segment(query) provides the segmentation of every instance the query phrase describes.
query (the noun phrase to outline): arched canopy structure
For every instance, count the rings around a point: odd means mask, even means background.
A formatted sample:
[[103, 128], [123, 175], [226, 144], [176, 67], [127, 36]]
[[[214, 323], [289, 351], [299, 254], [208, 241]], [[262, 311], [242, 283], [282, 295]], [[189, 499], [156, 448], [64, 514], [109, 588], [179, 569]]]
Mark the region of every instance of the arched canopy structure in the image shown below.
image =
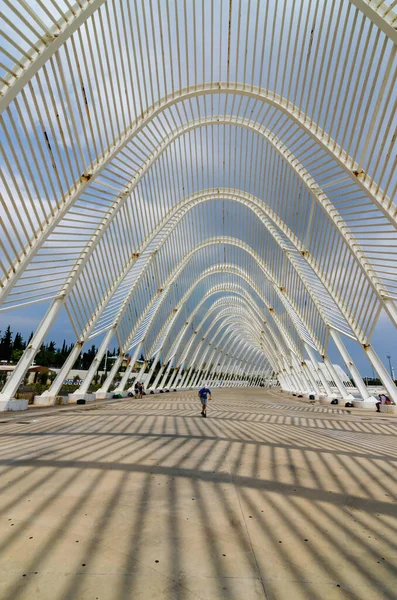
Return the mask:
[[[396, 386], [370, 343], [380, 318], [397, 327], [396, 76], [397, 16], [395, 2], [358, 0], [285, 0], [177, 1], [79, 0], [74, 6], [65, 0], [16, 0], [6, 3], [2, 33], [0, 104], [2, 230], [0, 238], [0, 311], [5, 320], [9, 310], [33, 312], [38, 304], [47, 311], [1, 395], [2, 407], [12, 398], [39, 348], [62, 313], [66, 313], [77, 342], [48, 393], [53, 398], [86, 342], [97, 338], [101, 345], [81, 390], [85, 393], [108, 345], [115, 340], [121, 353], [103, 387], [106, 393], [125, 355], [143, 354], [152, 371], [161, 362], [157, 381], [197, 384], [212, 374], [274, 379], [288, 390], [331, 394], [331, 386], [343, 395], [347, 392], [328, 357], [330, 343], [336, 345], [364, 400], [370, 396], [342, 340], [347, 337], [363, 349], [390, 395], [397, 401]], [[319, 367], [320, 356], [328, 369], [328, 378]], [[127, 385], [129, 368], [120, 389]]]

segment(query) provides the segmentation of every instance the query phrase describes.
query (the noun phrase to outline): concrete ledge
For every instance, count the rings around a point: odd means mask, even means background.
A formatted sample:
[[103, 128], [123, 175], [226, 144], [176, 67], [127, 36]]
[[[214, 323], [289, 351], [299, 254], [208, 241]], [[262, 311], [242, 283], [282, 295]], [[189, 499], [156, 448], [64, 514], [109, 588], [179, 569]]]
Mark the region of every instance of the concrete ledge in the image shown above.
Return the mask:
[[380, 407], [379, 408], [381, 413], [392, 414], [397, 414], [397, 405], [393, 405], [389, 404], [391, 405], [380, 405]]
[[7, 411], [19, 411], [26, 410], [28, 407], [28, 399], [11, 399], [7, 401], [0, 401], [0, 412]]
[[72, 393], [68, 395], [68, 403], [70, 404], [74, 404], [78, 401], [76, 400], [82, 399], [86, 400], [86, 402], [90, 401], [94, 401], [96, 399], [94, 394], [82, 393]]
[[343, 400], [339, 397], [335, 395], [336, 396], [325, 396], [321, 395], [319, 399], [320, 403], [321, 404], [326, 405], [330, 405], [332, 400], [337, 399], [338, 401], [338, 405], [336, 406], [344, 406], [344, 400]]
[[108, 392], [104, 392], [99, 390], [93, 394], [96, 400], [97, 399], [105, 399], [112, 398], [113, 394], [118, 392], [111, 392], [113, 393]]
[[55, 405], [57, 397], [53, 395], [49, 395], [41, 394], [43, 395], [38, 395], [34, 397], [34, 399], [33, 404], [39, 406], [51, 406]]
[[34, 405], [41, 406], [65, 405], [69, 403], [69, 398], [64, 396], [56, 396], [43, 394], [34, 397]]
[[374, 410], [376, 409], [376, 404], [377, 400], [375, 398], [371, 397], [366, 400], [358, 399], [354, 399], [353, 404], [355, 408], [371, 409]]

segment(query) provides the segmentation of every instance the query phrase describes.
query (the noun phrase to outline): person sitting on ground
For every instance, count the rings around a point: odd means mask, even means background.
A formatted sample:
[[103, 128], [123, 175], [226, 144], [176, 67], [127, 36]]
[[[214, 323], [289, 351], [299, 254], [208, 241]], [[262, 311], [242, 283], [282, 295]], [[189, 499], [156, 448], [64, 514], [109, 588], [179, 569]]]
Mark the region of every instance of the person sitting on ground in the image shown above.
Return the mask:
[[198, 395], [201, 401], [202, 407], [201, 415], [205, 417], [207, 416], [206, 412], [207, 406], [207, 398], [209, 397], [210, 401], [212, 398], [211, 392], [207, 385], [203, 385], [205, 386], [199, 390]]
[[[380, 401], [376, 402], [376, 411], [379, 412], [380, 412], [380, 405], [382, 404], [386, 404], [388, 399], [384, 393], [380, 393], [379, 396], [379, 400]], [[390, 399], [389, 402], [390, 404]]]

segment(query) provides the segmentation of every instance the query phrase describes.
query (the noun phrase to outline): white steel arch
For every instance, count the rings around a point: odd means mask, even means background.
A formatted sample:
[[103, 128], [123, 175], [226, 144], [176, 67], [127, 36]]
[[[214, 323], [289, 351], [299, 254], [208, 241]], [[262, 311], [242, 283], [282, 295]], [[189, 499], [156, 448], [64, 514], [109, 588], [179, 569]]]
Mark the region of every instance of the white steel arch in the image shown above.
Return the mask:
[[[205, 294], [190, 315], [186, 325], [190, 323], [195, 315], [200, 309], [203, 304], [213, 295], [220, 293], [228, 292], [233, 293], [243, 298], [251, 303], [251, 310], [255, 311], [257, 315], [261, 315], [260, 311], [255, 303], [246, 291], [239, 285], [227, 283], [229, 284], [219, 284], [211, 288]], [[179, 304], [179, 308], [174, 309], [164, 324], [163, 328], [158, 334], [149, 352], [149, 356], [153, 356], [156, 352], [157, 348], [163, 343], [175, 322], [178, 312], [181, 308], [181, 304]], [[219, 302], [228, 301], [229, 297], [220, 298]], [[180, 336], [184, 335], [185, 331], [181, 328]], [[187, 293], [188, 294], [192, 293], [190, 288]]]
[[[0, 186], [2, 210], [0, 245], [0, 314], [5, 323], [10, 310], [34, 316], [37, 305], [45, 315], [0, 396], [0, 408], [6, 408], [41, 345], [66, 312], [77, 344], [45, 397], [51, 402], [86, 341], [102, 336], [99, 349], [79, 393], [85, 394], [109, 344], [116, 341], [121, 351], [101, 391], [106, 394], [126, 352], [154, 359], [148, 374], [152, 376], [160, 356], [164, 360], [155, 382], [198, 385], [207, 374], [201, 367], [209, 361], [237, 376], [263, 369], [289, 391], [332, 394], [330, 381], [343, 399], [347, 393], [329, 357], [333, 344], [348, 367], [363, 400], [370, 404], [370, 395], [342, 340], [346, 335], [369, 360], [392, 399], [397, 400], [395, 383], [372, 346], [374, 333], [386, 319], [392, 329], [397, 326], [397, 215], [396, 198], [397, 16], [394, 2], [358, 0], [303, 0], [293, 1], [250, 0], [243, 8], [238, 0], [148, 3], [139, 8], [134, 0], [81, 0], [74, 5], [65, 0], [17, 0], [6, 3], [1, 41], [0, 80]], [[214, 346], [194, 333], [206, 323], [217, 330]], [[330, 375], [318, 368], [321, 358]]]
[[[233, 118], [217, 115], [187, 123], [163, 140], [161, 148], [156, 148], [153, 154], [141, 168], [139, 174], [135, 175], [129, 186], [119, 195], [115, 199], [113, 205], [83, 250], [75, 271], [70, 275], [67, 284], [61, 291], [61, 295], [67, 294], [67, 289], [71, 287], [83, 268], [88, 254], [93, 251], [125, 200], [159, 156], [171, 142], [186, 132], [195, 128], [215, 124], [225, 123], [251, 129], [268, 140], [280, 153], [299, 177], [315, 199], [319, 202], [337, 228], [339, 228], [346, 242], [350, 247], [361, 267], [366, 274], [377, 293], [382, 292], [382, 298], [386, 299], [387, 295], [381, 286], [368, 260], [361, 249], [357, 248], [357, 243], [335, 207], [331, 203], [324, 192], [299, 161], [283, 143], [270, 131], [246, 118], [237, 117]], [[74, 203], [72, 202], [59, 211], [51, 226], [39, 236], [31, 253], [26, 255], [25, 262], [27, 266], [62, 217], [64, 211], [69, 210]], [[23, 265], [19, 266], [15, 263], [2, 283], [0, 297], [3, 301], [11, 291], [13, 286], [23, 272]], [[395, 225], [397, 224], [397, 214], [395, 208], [384, 212], [388, 219]], [[388, 310], [392, 311], [393, 317], [397, 323], [397, 310], [388, 306]], [[349, 170], [349, 175], [357, 181], [353, 171]], [[387, 198], [386, 203], [389, 207], [391, 202]], [[377, 198], [369, 194], [376, 203]], [[92, 176], [89, 176], [88, 183], [92, 180]], [[84, 178], [82, 185], [87, 183]], [[383, 203], [378, 204], [383, 209]], [[37, 231], [33, 237], [37, 238]], [[340, 162], [342, 167], [345, 163]]]
[[[146, 312], [140, 318], [131, 331], [121, 347], [121, 357], [129, 349], [137, 348], [145, 338], [162, 303], [171, 291], [173, 285], [189, 262], [192, 257], [203, 248], [216, 244], [220, 240], [209, 239], [195, 248], [177, 265], [175, 269], [164, 282], [162, 287], [147, 308]], [[186, 300], [201, 281], [217, 273], [231, 273], [244, 280], [254, 289], [265, 305], [269, 319], [274, 322], [274, 326], [266, 324], [275, 339], [279, 339], [278, 343], [284, 343], [287, 349], [291, 349], [294, 353], [299, 354], [299, 350], [290, 334], [285, 327], [273, 307], [257, 287], [257, 283], [242, 269], [233, 265], [221, 264], [215, 265], [204, 271], [200, 275], [190, 286], [178, 304], [180, 308], [174, 308], [172, 312], [178, 312], [184, 305]], [[111, 336], [108, 335], [98, 352], [95, 362], [99, 365]], [[88, 376], [81, 389], [83, 393], [96, 370], [93, 370]], [[289, 327], [296, 327], [297, 323], [295, 319], [289, 319]], [[110, 381], [115, 376], [112, 372], [106, 385], [110, 385]], [[55, 380], [51, 393], [54, 393], [54, 388], [60, 382]], [[236, 240], [222, 240], [229, 242], [236, 243]], [[298, 338], [302, 340], [297, 329]], [[276, 327], [277, 335], [273, 334]], [[111, 329], [108, 333], [112, 334]], [[151, 353], [149, 350], [149, 358]]]

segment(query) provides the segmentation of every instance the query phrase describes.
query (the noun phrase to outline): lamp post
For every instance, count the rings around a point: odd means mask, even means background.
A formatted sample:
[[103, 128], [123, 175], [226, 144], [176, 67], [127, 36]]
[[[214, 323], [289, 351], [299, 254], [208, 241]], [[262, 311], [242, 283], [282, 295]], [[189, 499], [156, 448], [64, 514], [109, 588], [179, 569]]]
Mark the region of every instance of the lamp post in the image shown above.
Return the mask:
[[387, 356], [389, 362], [390, 374], [392, 379], [394, 380], [393, 373], [393, 369], [391, 363], [391, 357], [392, 356], [388, 355]]

